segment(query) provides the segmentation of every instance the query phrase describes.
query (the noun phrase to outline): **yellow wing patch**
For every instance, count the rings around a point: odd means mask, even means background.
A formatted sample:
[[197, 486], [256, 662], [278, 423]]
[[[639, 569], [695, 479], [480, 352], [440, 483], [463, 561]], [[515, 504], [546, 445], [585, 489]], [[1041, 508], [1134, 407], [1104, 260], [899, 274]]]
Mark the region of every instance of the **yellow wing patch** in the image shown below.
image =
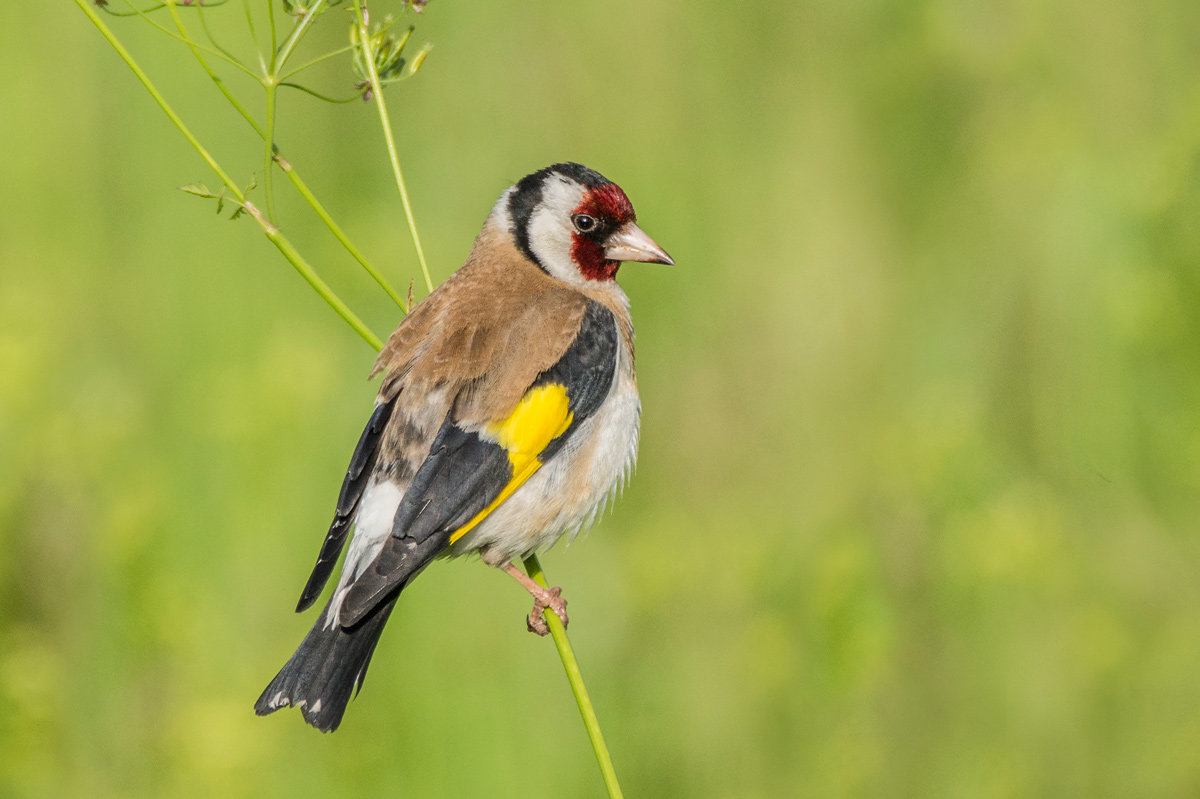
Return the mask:
[[534, 474], [542, 464], [538, 457], [550, 442], [568, 429], [574, 415], [570, 412], [566, 386], [559, 384], [546, 384], [534, 388], [527, 392], [515, 409], [506, 419], [488, 426], [486, 431], [507, 451], [514, 475], [497, 497], [450, 537], [451, 544], [462, 538]]

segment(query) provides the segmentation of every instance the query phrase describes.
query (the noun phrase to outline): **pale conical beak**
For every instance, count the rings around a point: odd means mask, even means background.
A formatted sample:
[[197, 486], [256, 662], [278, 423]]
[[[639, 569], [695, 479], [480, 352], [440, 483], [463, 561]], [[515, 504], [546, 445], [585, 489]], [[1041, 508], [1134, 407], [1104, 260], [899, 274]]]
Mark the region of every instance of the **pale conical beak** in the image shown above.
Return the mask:
[[622, 262], [628, 261], [674, 265], [673, 259], [633, 222], [629, 222], [616, 230], [607, 240], [604, 249], [605, 259]]

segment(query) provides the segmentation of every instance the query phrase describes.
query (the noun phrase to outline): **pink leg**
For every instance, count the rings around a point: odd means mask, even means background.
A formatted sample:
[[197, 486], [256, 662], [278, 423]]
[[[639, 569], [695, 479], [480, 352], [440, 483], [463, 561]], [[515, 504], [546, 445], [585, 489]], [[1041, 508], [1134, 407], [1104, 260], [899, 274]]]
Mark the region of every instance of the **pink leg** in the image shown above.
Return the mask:
[[554, 611], [565, 627], [569, 624], [566, 609], [567, 601], [561, 597], [561, 587], [543, 588], [517, 567], [510, 563], [504, 564], [501, 568], [520, 583], [534, 597], [534, 606], [527, 619], [528, 630], [544, 637], [549, 633], [549, 629], [542, 612], [548, 608]]

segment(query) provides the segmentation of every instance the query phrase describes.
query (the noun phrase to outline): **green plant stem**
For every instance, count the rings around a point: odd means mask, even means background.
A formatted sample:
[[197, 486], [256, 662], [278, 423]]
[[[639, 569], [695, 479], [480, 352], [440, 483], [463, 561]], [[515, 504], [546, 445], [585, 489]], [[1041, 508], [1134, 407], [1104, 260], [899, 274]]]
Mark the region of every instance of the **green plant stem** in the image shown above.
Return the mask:
[[[205, 13], [206, 8], [203, 4], [197, 7], [198, 15], [201, 25], [212, 48], [222, 53], [230, 60], [238, 64], [249, 71], [228, 49], [220, 45], [216, 40], [207, 22], [207, 17]], [[178, 24], [179, 18], [176, 14], [175, 19]]]
[[365, 257], [352, 242], [319, 201], [306, 184], [295, 171], [290, 163], [277, 154], [274, 160], [289, 178], [295, 188], [338, 240], [402, 311], [407, 314], [410, 309], [408, 305], [387, 280]]
[[[187, 43], [194, 50], [200, 50], [225, 61], [248, 76], [257, 80], [258, 76], [250, 69], [229, 54], [218, 49], [206, 47], [173, 32], [149, 17], [146, 11], [138, 9], [129, 2], [128, 4], [133, 11], [123, 16], [138, 16], [145, 22], [170, 38]], [[159, 7], [166, 7], [178, 25], [179, 19], [175, 1]]]
[[231, 194], [260, 226], [267, 237], [310, 285], [367, 343], [378, 350], [382, 348], [382, 341], [345, 304], [316, 273], [279, 229], [268, 221], [254, 205], [247, 201], [244, 193], [203, 146], [154, 85], [132, 56], [114, 35], [87, 0], [75, 0], [76, 4], [89, 18], [146, 89], [164, 113], [219, 178]]
[[[275, 148], [274, 159], [293, 185], [335, 237], [405, 314], [409, 310], [406, 303], [377, 268], [373, 266], [350, 240], [344, 230], [339, 226], [289, 162]], [[210, 66], [202, 51], [191, 37], [174, 4], [170, 4], [170, 11], [179, 32], [178, 38], [188, 46], [201, 67], [236, 111], [261, 138], [266, 139], [268, 135], [249, 112], [235, 97], [222, 79]]]
[[347, 104], [355, 101], [361, 99], [357, 92], [347, 97], [339, 98], [332, 97], [305, 86], [289, 81], [280, 81], [279, 87], [288, 87], [300, 91], [325, 102], [332, 104]]
[[266, 129], [264, 137], [264, 190], [266, 201], [268, 218], [273, 225], [276, 219], [273, 186], [273, 172], [272, 165], [274, 154], [274, 140], [276, 113], [276, 100], [277, 84], [273, 73], [275, 64], [272, 64], [272, 74], [267, 76], [263, 82], [266, 95], [265, 101], [266, 109]]
[[[265, 138], [266, 134], [261, 127], [244, 106], [239, 102], [226, 85], [223, 79], [212, 69], [204, 55], [204, 50], [192, 38], [177, 10], [175, 4], [171, 4], [170, 12], [179, 33], [178, 38], [186, 44], [202, 68], [226, 99], [233, 107], [261, 138]], [[253, 75], [247, 68], [235, 59], [230, 59], [240, 67]], [[202, 6], [200, 14], [203, 15]]]
[[363, 60], [368, 71], [372, 94], [378, 110], [395, 179], [424, 280], [428, 291], [433, 291], [432, 281], [421, 243], [407, 189], [401, 170], [393, 135], [375, 63], [367, 20], [360, 0], [354, 0], [355, 16], [355, 24], [358, 32], [357, 41], [363, 52]]
[[243, 8], [251, 40], [253, 42], [260, 65], [261, 70], [265, 74], [267, 70], [267, 65], [258, 42], [258, 37], [254, 23], [254, 19], [250, 7], [250, 0], [243, 0]]
[[288, 39], [278, 53], [273, 70], [273, 74], [278, 75], [294, 49], [312, 21], [317, 15], [324, 0], [317, 0], [309, 10], [303, 13], [302, 19], [295, 25]]
[[275, 4], [272, 0], [268, 0], [267, 4], [270, 36], [270, 50], [272, 54], [272, 58], [271, 63], [274, 64], [275, 58], [278, 51], [278, 43], [275, 14]]
[[287, 81], [310, 68], [326, 60], [341, 55], [354, 49], [352, 45], [347, 45], [324, 54], [313, 59], [292, 70], [281, 76], [281, 81]]
[[276, 150], [274, 144], [277, 101], [277, 92], [280, 81], [279, 75], [292, 52], [313, 19], [319, 11], [322, 0], [318, 0], [293, 27], [292, 31], [282, 47], [277, 48], [275, 44], [276, 36], [274, 2], [268, 2], [271, 25], [272, 43], [272, 54], [269, 71], [263, 78], [263, 83], [266, 93], [266, 111], [267, 119], [265, 139], [264, 170], [264, 189], [267, 201], [268, 218], [274, 224], [276, 219], [274, 198], [272, 161]]
[[[601, 771], [610, 799], [621, 799], [623, 795], [597, 718], [565, 628], [556, 614], [547, 608], [543, 613], [560, 658]], [[524, 560], [525, 570], [532, 579], [544, 588], [549, 587], [537, 555], [533, 553]]]
[[[282, 234], [277, 227], [268, 223], [263, 225], [267, 236], [286, 258], [301, 274], [310, 285], [367, 343], [378, 351], [382, 349], [383, 343], [348, 307], [315, 272]], [[260, 218], [260, 224], [265, 221]], [[253, 208], [247, 204], [248, 209]]]

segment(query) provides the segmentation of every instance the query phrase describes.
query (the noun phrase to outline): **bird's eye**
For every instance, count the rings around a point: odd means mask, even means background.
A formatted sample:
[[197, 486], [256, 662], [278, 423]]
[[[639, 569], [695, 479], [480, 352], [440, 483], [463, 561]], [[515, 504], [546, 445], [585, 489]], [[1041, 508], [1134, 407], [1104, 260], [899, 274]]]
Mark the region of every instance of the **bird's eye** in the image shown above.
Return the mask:
[[580, 233], [587, 233], [592, 231], [597, 227], [597, 222], [595, 218], [587, 214], [580, 213], [572, 216], [572, 220], [575, 227]]

